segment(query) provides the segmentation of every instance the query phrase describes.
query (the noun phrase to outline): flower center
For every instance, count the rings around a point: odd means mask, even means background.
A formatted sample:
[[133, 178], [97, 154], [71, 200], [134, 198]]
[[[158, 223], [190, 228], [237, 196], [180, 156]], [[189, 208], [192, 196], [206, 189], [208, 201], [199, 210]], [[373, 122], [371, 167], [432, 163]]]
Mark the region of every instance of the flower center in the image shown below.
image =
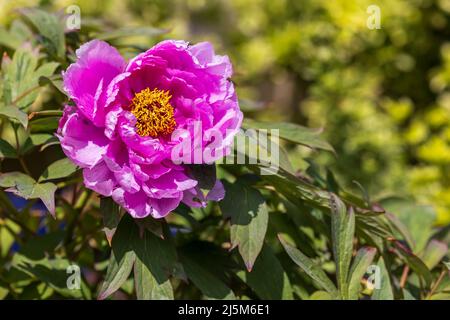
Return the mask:
[[174, 117], [174, 110], [170, 102], [171, 96], [168, 91], [156, 89], [151, 90], [147, 88], [135, 94], [131, 104], [131, 111], [137, 120], [136, 125], [137, 133], [141, 136], [150, 136], [154, 138], [172, 133], [176, 126], [176, 123]]

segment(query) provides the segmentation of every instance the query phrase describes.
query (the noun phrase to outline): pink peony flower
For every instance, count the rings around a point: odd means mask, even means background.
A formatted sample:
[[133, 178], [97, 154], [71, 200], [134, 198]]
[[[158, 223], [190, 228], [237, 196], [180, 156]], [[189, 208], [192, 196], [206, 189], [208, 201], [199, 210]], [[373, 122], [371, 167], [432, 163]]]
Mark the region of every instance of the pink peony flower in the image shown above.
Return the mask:
[[233, 138], [240, 128], [243, 116], [238, 104], [233, 84], [229, 79], [232, 74], [232, 67], [227, 56], [215, 55], [212, 45], [206, 42], [191, 46], [183, 41], [164, 41], [126, 63], [117, 50], [104, 42], [95, 40], [82, 45], [76, 52], [78, 60], [63, 74], [65, 90], [76, 106], [66, 106], [57, 133], [64, 152], [75, 164], [82, 168], [85, 186], [104, 196], [110, 196], [136, 219], [150, 215], [156, 218], [164, 217], [183, 202], [191, 206], [204, 206], [208, 200], [220, 201], [224, 196], [223, 186], [218, 179], [208, 194], [204, 195], [197, 180], [190, 174], [188, 163], [210, 163], [229, 153]]

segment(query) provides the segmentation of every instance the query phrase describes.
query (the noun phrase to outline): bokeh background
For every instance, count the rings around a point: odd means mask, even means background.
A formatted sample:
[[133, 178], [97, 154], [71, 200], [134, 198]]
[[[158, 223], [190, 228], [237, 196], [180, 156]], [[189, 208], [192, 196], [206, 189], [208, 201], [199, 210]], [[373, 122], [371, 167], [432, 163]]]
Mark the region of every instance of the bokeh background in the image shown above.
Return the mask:
[[[287, 145], [295, 169], [305, 169], [309, 158], [336, 173], [337, 179], [349, 189], [358, 190], [358, 182], [374, 199], [394, 194], [413, 198], [421, 203], [433, 205], [438, 215], [436, 223], [442, 225], [450, 223], [450, 0], [225, 0], [57, 0], [53, 1], [23, 0], [0, 0], [0, 27], [7, 28], [14, 17], [16, 8], [26, 6], [42, 6], [50, 10], [63, 12], [70, 5], [78, 5], [81, 10], [81, 28], [89, 27], [100, 21], [112, 29], [127, 26], [153, 26], [170, 30], [163, 38], [179, 38], [192, 42], [209, 41], [214, 44], [218, 53], [229, 55], [234, 65], [234, 77], [243, 110], [249, 115], [265, 121], [292, 121], [306, 126], [324, 128], [324, 137], [336, 148], [336, 155], [325, 153], [319, 154], [305, 148]], [[381, 29], [370, 30], [366, 25], [369, 14], [367, 9], [373, 3], [381, 8]], [[141, 43], [143, 48], [152, 45], [155, 40], [140, 36], [124, 40], [123, 49], [130, 43]], [[130, 48], [130, 56], [134, 55], [136, 48]]]

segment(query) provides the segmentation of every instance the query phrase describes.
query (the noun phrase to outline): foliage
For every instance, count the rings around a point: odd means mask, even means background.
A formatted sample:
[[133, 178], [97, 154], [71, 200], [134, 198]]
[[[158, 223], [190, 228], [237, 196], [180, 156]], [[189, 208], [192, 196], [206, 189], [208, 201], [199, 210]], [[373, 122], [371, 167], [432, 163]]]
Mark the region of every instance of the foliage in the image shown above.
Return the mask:
[[[449, 299], [450, 285], [448, 274], [449, 213], [449, 120], [448, 98], [450, 50], [444, 42], [449, 8], [447, 1], [382, 1], [383, 30], [372, 31], [365, 28], [367, 1], [271, 1], [267, 0], [197, 1], [81, 1], [82, 25], [80, 30], [64, 30], [64, 15], [50, 12], [67, 4], [63, 1], [41, 1], [47, 9], [25, 8], [6, 15], [12, 3], [2, 11], [0, 33], [1, 72], [0, 77], [0, 160], [0, 299], [53, 299], [57, 298], [104, 299]], [[92, 38], [104, 39], [120, 48], [124, 56], [132, 56], [161, 39], [178, 36], [194, 41], [207, 39], [223, 46], [234, 62], [238, 92], [246, 115], [245, 128], [276, 128], [280, 129], [281, 166], [275, 174], [261, 175], [261, 165], [217, 165], [216, 171], [226, 187], [225, 200], [200, 210], [182, 205], [165, 219], [133, 219], [107, 198], [101, 198], [84, 188], [80, 172], [65, 157], [54, 134], [63, 107], [68, 101], [61, 88], [61, 72], [73, 61], [76, 48]], [[78, 289], [70, 289], [66, 283], [69, 264], [81, 267], [82, 280]], [[19, 1], [18, 5], [39, 5], [39, 1]], [[378, 270], [380, 278], [373, 283], [373, 270]], [[299, 125], [325, 128], [324, 132]], [[436, 226], [436, 208], [440, 218]]]

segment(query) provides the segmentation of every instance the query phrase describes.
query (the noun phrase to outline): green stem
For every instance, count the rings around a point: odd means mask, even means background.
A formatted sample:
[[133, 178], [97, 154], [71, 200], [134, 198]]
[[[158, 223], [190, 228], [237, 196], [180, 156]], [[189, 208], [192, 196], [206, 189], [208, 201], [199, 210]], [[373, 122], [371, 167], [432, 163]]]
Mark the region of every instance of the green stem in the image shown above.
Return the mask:
[[38, 116], [62, 116], [63, 112], [59, 110], [45, 110], [43, 111], [38, 111], [32, 112], [28, 115], [28, 119], [30, 120], [35, 117]]

